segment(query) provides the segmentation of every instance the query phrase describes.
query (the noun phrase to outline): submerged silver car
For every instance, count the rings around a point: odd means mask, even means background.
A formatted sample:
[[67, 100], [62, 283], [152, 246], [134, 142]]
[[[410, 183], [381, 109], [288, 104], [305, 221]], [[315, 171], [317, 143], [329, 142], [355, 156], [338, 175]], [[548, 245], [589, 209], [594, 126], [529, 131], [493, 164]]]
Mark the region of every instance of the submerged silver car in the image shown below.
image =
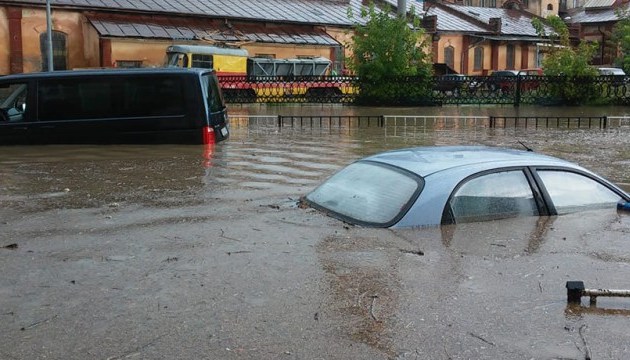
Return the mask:
[[413, 227], [494, 220], [522, 216], [551, 216], [602, 208], [615, 208], [618, 202], [630, 201], [630, 196], [619, 187], [588, 170], [568, 161], [528, 151], [478, 146], [463, 146], [459, 147], [421, 147], [384, 152], [357, 161], [342, 169], [303, 198], [305, 203], [343, 221], [353, 224], [374, 227]]

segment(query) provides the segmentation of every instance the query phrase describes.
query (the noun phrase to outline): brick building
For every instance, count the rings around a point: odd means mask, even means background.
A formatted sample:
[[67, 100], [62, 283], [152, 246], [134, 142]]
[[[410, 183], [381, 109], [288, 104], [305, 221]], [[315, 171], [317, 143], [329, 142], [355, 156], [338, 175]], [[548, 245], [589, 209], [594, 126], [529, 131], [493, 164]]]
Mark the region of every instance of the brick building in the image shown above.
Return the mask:
[[[164, 65], [166, 47], [175, 44], [209, 44], [237, 47], [247, 50], [251, 56], [282, 58], [323, 56], [332, 60], [337, 71], [343, 68], [354, 23], [362, 19], [348, 17], [349, 9], [356, 15], [369, 2], [362, 0], [277, 0], [264, 2], [256, 0], [227, 1], [217, 0], [52, 0], [52, 29], [54, 66], [57, 70], [90, 67], [147, 67]], [[510, 5], [505, 8], [489, 8], [450, 4], [425, 3], [407, 0], [407, 10], [425, 18], [424, 24], [433, 44], [432, 50], [435, 63], [446, 63], [458, 72], [466, 74], [484, 74], [493, 70], [534, 67], [539, 61], [537, 49], [538, 40], [530, 22], [533, 15], [517, 6]], [[47, 58], [46, 0], [0, 0], [0, 74], [27, 72], [46, 70]], [[397, 0], [378, 0], [376, 6], [389, 6], [392, 12], [396, 12]]]

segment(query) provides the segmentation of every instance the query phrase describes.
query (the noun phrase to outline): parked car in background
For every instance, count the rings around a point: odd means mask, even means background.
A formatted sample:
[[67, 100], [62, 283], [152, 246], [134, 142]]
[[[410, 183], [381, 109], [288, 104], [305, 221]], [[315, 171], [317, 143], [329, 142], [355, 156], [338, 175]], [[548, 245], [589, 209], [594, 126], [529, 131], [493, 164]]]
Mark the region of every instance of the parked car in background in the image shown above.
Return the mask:
[[486, 86], [489, 90], [494, 91], [500, 91], [503, 93], [507, 93], [512, 91], [514, 87], [516, 76], [520, 73], [516, 70], [499, 70], [492, 72], [486, 81]]
[[590, 171], [571, 162], [529, 151], [479, 146], [467, 146], [449, 147], [423, 147], [389, 151], [364, 158], [345, 167], [303, 198], [305, 203], [343, 221], [357, 225], [373, 227], [412, 227], [484, 221], [527, 216], [551, 216], [596, 209], [615, 209], [618, 202], [630, 200], [630, 195], [617, 186]]
[[434, 90], [439, 91], [445, 92], [449, 91], [451, 92], [458, 93], [464, 85], [466, 80], [466, 76], [461, 74], [445, 74], [447, 75], [442, 75], [435, 77]]
[[601, 68], [597, 68], [599, 75], [609, 75], [620, 76], [624, 76], [626, 75], [623, 69], [619, 68], [599, 67]]
[[456, 95], [460, 94], [462, 92], [474, 92], [478, 87], [479, 83], [476, 77], [459, 74], [446, 74], [435, 77], [434, 89], [435, 91], [446, 92]]
[[172, 68], [146, 69], [111, 69], [59, 71], [9, 75], [0, 77], [0, 145], [12, 144], [71, 143], [178, 143], [208, 144], [222, 141], [229, 136], [226, 106], [214, 71], [210, 69], [190, 69]]
[[544, 74], [542, 68], [530, 68], [526, 69], [522, 69], [518, 71], [520, 90], [523, 91], [528, 91], [537, 89], [540, 85], [540, 79], [536, 78], [539, 76], [543, 76]]
[[499, 70], [492, 72], [486, 82], [487, 88], [492, 91], [500, 91], [503, 93], [510, 93], [516, 90], [517, 80], [521, 91], [525, 91], [534, 89], [538, 87], [540, 83], [538, 79], [532, 79], [533, 76], [543, 76], [543, 70], [539, 68], [530, 68], [532, 69], [510, 70]]
[[625, 85], [627, 85], [630, 80], [626, 75], [623, 69], [619, 68], [599, 67], [597, 70], [599, 75], [605, 78], [608, 78], [609, 83], [614, 90], [615, 91], [625, 91]]

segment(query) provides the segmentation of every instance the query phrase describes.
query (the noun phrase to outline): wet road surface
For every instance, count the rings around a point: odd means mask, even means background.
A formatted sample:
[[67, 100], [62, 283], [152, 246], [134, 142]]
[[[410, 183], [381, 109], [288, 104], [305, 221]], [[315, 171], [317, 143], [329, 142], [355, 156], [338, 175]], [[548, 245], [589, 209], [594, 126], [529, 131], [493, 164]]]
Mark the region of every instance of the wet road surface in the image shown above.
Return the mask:
[[630, 357], [630, 299], [601, 298], [596, 305], [567, 306], [565, 281], [582, 280], [588, 288], [630, 288], [630, 215], [614, 210], [551, 218], [529, 218], [437, 228], [393, 231], [356, 228], [297, 205], [299, 198], [340, 167], [360, 157], [383, 150], [415, 145], [480, 144], [516, 147], [517, 139], [540, 152], [563, 157], [590, 168], [629, 189], [628, 161], [627, 130], [471, 129], [416, 129], [386, 134], [384, 129], [283, 129], [234, 125], [232, 139], [209, 150], [199, 146], [53, 146], [0, 148], [0, 183], [0, 357], [4, 359], [464, 359], [622, 359]]

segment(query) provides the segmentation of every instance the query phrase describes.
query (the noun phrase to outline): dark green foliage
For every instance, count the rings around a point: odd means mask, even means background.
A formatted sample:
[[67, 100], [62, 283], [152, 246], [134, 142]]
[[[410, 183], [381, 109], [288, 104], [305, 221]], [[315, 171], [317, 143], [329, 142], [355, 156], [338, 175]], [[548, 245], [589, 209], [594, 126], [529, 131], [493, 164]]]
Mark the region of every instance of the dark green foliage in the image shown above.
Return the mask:
[[[424, 102], [431, 96], [432, 68], [431, 56], [426, 50], [427, 45], [424, 35], [424, 31], [418, 25], [417, 19], [412, 19], [412, 26], [406, 18], [392, 17], [390, 9], [379, 10], [372, 4], [367, 8], [363, 8], [361, 17], [366, 20], [365, 24], [357, 24], [354, 31], [353, 42], [350, 46], [353, 53], [349, 67], [358, 77], [359, 95], [356, 101], [358, 104], [377, 105], [402, 105], [402, 98], [407, 106], [409, 101]], [[401, 85], [397, 77], [414, 76], [414, 82], [402, 82], [405, 86]]]
[[[545, 75], [555, 77], [555, 81], [550, 89], [553, 96], [563, 103], [568, 104], [582, 104], [596, 99], [598, 95], [593, 86], [593, 78], [598, 75], [596, 69], [590, 65], [590, 61], [595, 53], [598, 45], [581, 41], [576, 47], [571, 43], [567, 26], [557, 15], [548, 16], [545, 23], [536, 17], [531, 21], [539, 36], [548, 38], [553, 46], [551, 46], [543, 61], [543, 70]], [[546, 24], [552, 31], [547, 31]]]
[[615, 25], [613, 29], [612, 36], [613, 44], [619, 49], [620, 55], [616, 62], [617, 66], [622, 67], [626, 74], [630, 74], [630, 10], [618, 10], [617, 13], [619, 20]]

